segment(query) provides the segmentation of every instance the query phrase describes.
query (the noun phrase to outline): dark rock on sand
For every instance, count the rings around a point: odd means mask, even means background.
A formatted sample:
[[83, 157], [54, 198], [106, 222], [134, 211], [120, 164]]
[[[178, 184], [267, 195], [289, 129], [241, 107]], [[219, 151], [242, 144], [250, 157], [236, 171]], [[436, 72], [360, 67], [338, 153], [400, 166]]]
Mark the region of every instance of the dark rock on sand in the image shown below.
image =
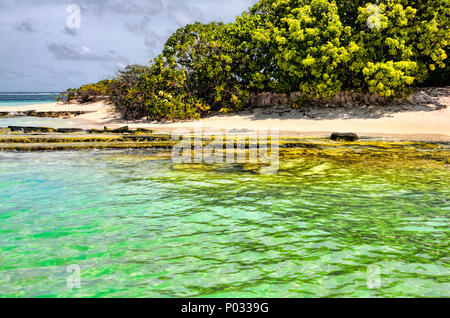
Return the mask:
[[131, 133], [131, 131], [130, 131], [128, 126], [125, 126], [123, 127], [111, 130], [112, 133]]
[[103, 130], [95, 129], [91, 129], [87, 130], [88, 133], [93, 134], [99, 134], [112, 133], [123, 134], [132, 133], [134, 132], [130, 130], [128, 126], [120, 127], [122, 128], [113, 129], [109, 129], [105, 126]]
[[90, 129], [86, 131], [90, 134], [100, 134], [107, 133], [110, 131], [104, 130], [94, 129]]
[[351, 142], [355, 141], [359, 139], [357, 135], [354, 133], [333, 133], [330, 138], [331, 140], [336, 141], [349, 141]]

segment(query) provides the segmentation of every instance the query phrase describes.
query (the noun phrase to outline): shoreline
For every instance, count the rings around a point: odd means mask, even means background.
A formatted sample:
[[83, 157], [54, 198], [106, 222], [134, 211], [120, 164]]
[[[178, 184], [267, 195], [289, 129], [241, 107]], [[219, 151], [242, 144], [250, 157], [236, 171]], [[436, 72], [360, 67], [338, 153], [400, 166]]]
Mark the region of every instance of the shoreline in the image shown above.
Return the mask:
[[[50, 103], [20, 106], [6, 106], [0, 107], [0, 112], [24, 112], [28, 111], [47, 112], [89, 112], [78, 116], [70, 117], [74, 127], [83, 129], [107, 127], [113, 129], [129, 125], [130, 129], [144, 128], [166, 133], [178, 129], [185, 129], [192, 132], [195, 127], [201, 127], [206, 131], [225, 131], [231, 129], [245, 129], [249, 130], [278, 129], [281, 135], [287, 135], [317, 137], [325, 137], [334, 132], [352, 132], [361, 137], [398, 139], [405, 140], [450, 141], [450, 97], [443, 97], [444, 107], [437, 110], [428, 110], [414, 111], [406, 110], [399, 112], [391, 113], [375, 118], [334, 118], [330, 119], [302, 118], [293, 111], [291, 115], [283, 116], [276, 114], [266, 114], [259, 112], [212, 116], [195, 121], [183, 121], [171, 123], [163, 123], [140, 121], [126, 121], [118, 119], [113, 113], [110, 106], [102, 102], [98, 102], [87, 104], [70, 104]], [[333, 112], [333, 108], [328, 111]]]

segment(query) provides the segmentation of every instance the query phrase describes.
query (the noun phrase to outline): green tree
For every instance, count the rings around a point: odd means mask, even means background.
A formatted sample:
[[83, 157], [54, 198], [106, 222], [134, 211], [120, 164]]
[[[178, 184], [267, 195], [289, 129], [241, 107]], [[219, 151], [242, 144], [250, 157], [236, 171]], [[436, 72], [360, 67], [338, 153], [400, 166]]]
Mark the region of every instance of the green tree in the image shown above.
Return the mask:
[[136, 65], [130, 66], [120, 72], [114, 85], [111, 86], [110, 93], [110, 99], [115, 107], [117, 112], [121, 114], [123, 118], [128, 120], [139, 119], [146, 117], [152, 120], [175, 120], [193, 118], [198, 118], [209, 109], [208, 105], [191, 93], [186, 83], [186, 70], [177, 68], [173, 59], [168, 59], [158, 56], [149, 67]]
[[239, 60], [236, 54], [236, 47], [230, 32], [235, 27], [232, 25], [227, 25], [220, 23], [203, 24], [199, 23], [195, 23], [179, 29], [166, 42], [163, 54], [168, 60], [173, 59], [177, 68], [186, 72], [186, 83], [188, 90], [198, 98], [204, 100], [213, 110], [228, 109], [236, 110], [241, 109], [243, 105], [242, 101], [245, 97], [247, 93], [235, 71], [239, 66]]
[[120, 72], [116, 80], [84, 86], [75, 90], [68, 90], [65, 98], [87, 101], [96, 96], [105, 95], [106, 87], [110, 100], [118, 112], [126, 119], [136, 119], [146, 116], [152, 119], [171, 120], [201, 117], [213, 111], [229, 112], [239, 110], [246, 106], [247, 97], [251, 93], [270, 91], [286, 93], [301, 92], [302, 99], [329, 97], [343, 91], [370, 93], [392, 98], [403, 96], [409, 93], [415, 85], [431, 84], [436, 85], [450, 85], [448, 60], [450, 36], [450, 0], [287, 0], [260, 0], [233, 23], [191, 24], [177, 30], [167, 41], [161, 55], [148, 66], [133, 65]]

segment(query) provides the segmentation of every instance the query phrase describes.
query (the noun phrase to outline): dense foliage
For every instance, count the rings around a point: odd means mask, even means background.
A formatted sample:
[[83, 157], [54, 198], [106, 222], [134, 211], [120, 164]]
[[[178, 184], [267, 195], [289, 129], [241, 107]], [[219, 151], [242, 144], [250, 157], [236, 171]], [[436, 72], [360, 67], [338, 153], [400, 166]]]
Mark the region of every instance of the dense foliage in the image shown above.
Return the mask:
[[81, 103], [86, 103], [95, 101], [99, 99], [105, 98], [108, 94], [108, 90], [110, 86], [113, 82], [112, 80], [103, 80], [96, 83], [84, 85], [77, 89], [69, 89], [65, 92], [61, 94], [61, 97], [57, 100], [60, 101], [68, 102], [75, 101]]
[[166, 59], [160, 56], [155, 59], [150, 67], [135, 65], [129, 66], [121, 72], [109, 89], [109, 99], [115, 106], [117, 111], [122, 114], [124, 119], [139, 119], [145, 116], [155, 120], [169, 120], [193, 118], [199, 118], [210, 107], [194, 94], [191, 93], [187, 84], [187, 73], [185, 69], [181, 68], [177, 68], [173, 59]]
[[230, 33], [234, 25], [228, 25], [213, 23], [205, 25], [196, 23], [180, 29], [170, 37], [166, 43], [163, 54], [166, 59], [174, 62], [177, 68], [185, 70], [186, 74], [186, 85], [191, 93], [205, 102], [214, 110], [238, 109], [242, 107], [242, 102], [246, 95], [246, 92], [242, 90], [242, 86], [239, 79], [234, 72], [241, 63], [236, 54], [236, 46]]
[[409, 93], [412, 86], [433, 78], [432, 72], [439, 68], [446, 68], [447, 55], [445, 51], [450, 41], [450, 2], [446, 0], [427, 1], [395, 0], [378, 1], [379, 5], [362, 0], [349, 1], [345, 0], [330, 1], [326, 0], [261, 0], [250, 10], [250, 14], [265, 17], [254, 32], [255, 38], [264, 46], [271, 48], [271, 54], [282, 73], [277, 79], [285, 91], [300, 91], [303, 95], [321, 97], [331, 96], [342, 90], [376, 93], [386, 97], [403, 95]]
[[150, 66], [129, 66], [113, 81], [84, 86], [72, 93], [84, 100], [89, 96], [104, 90], [105, 83], [111, 101], [124, 118], [134, 119], [146, 116], [154, 120], [197, 118], [211, 111], [235, 111], [243, 108], [250, 93], [269, 91], [284, 93], [299, 92], [302, 98], [330, 97], [342, 91], [376, 94], [390, 98], [407, 95], [415, 85], [448, 85], [450, 80], [448, 62], [450, 35], [450, 0], [388, 0], [380, 1], [352, 0], [261, 0], [230, 24], [215, 23], [207, 24], [196, 23], [181, 28], [168, 39], [163, 52]]

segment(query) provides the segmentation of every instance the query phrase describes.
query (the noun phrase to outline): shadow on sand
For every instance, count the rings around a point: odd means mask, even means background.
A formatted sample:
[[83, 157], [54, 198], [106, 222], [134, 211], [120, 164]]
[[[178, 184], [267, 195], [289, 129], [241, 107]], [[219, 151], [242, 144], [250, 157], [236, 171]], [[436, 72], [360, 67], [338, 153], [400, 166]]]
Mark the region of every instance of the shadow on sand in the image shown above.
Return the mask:
[[429, 112], [447, 108], [450, 104], [450, 87], [442, 87], [438, 88], [423, 88], [417, 91], [406, 100], [402, 102], [394, 102], [383, 105], [350, 105], [346, 106], [328, 105], [305, 105], [298, 109], [294, 109], [284, 106], [258, 107], [240, 112], [239, 115], [247, 115], [251, 120], [274, 119], [317, 119], [321, 120], [340, 119], [375, 119], [385, 117], [389, 117], [397, 113], [406, 112], [417, 112], [422, 111]]

